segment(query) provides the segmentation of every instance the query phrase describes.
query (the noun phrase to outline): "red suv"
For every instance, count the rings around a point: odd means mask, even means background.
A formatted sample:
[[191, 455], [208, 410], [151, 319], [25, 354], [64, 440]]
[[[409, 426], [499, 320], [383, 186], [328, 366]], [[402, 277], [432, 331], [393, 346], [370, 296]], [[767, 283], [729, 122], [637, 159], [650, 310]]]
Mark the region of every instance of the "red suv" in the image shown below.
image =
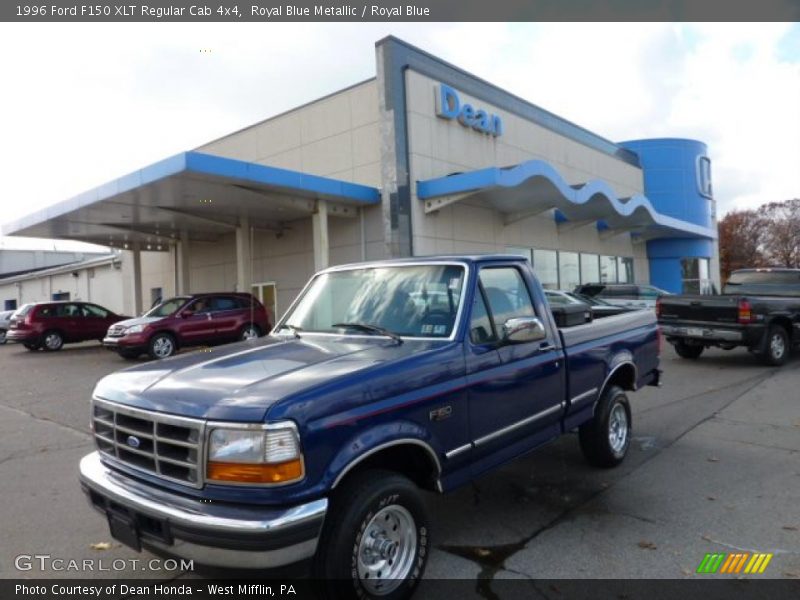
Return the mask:
[[161, 359], [173, 355], [180, 347], [250, 339], [264, 335], [271, 329], [270, 318], [264, 306], [251, 294], [241, 293], [209, 293], [171, 298], [154, 307], [143, 316], [119, 322], [110, 327], [103, 341], [105, 347], [116, 350], [123, 358], [133, 359], [146, 351], [152, 358]]
[[110, 325], [128, 318], [117, 314], [96, 304], [71, 301], [33, 303], [24, 305], [12, 315], [6, 337], [10, 341], [20, 342], [32, 352], [42, 348], [46, 351], [56, 351], [61, 349], [64, 343], [79, 342], [90, 340], [102, 340]]

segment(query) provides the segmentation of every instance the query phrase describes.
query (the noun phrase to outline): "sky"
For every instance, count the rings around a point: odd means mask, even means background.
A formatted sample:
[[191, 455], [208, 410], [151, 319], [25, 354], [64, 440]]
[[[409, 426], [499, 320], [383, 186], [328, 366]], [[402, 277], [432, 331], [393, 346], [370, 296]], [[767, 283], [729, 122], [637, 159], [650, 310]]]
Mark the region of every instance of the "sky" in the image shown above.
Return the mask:
[[0, 200], [0, 225], [140, 168], [375, 75], [374, 42], [390, 33], [613, 141], [655, 137], [687, 137], [706, 141], [712, 161], [714, 189], [719, 214], [800, 196], [800, 23], [669, 24], [384, 23], [210, 23], [1, 24], [0, 32], [0, 159], [3, 196]]

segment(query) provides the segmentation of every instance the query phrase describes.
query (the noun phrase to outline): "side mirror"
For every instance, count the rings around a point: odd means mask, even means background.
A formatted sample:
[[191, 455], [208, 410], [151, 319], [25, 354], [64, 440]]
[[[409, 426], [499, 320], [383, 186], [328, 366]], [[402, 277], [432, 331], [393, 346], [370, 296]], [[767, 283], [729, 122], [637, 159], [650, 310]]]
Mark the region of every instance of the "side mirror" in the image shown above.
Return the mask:
[[183, 318], [187, 318], [192, 316], [196, 313], [192, 310], [188, 309], [181, 312], [181, 317]]
[[504, 341], [511, 343], [521, 343], [532, 342], [546, 339], [547, 333], [543, 324], [539, 318], [535, 317], [518, 317], [509, 319], [504, 323], [503, 327]]

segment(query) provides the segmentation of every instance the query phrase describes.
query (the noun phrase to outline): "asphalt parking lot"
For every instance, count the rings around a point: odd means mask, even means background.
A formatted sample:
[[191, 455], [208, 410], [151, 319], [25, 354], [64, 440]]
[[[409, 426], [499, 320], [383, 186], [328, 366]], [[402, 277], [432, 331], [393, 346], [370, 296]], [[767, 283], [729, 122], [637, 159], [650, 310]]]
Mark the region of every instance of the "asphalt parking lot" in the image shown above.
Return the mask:
[[[744, 350], [706, 352], [698, 362], [680, 360], [668, 346], [662, 359], [664, 386], [633, 393], [634, 442], [623, 466], [609, 471], [594, 470], [583, 463], [575, 436], [565, 436], [555, 444], [523, 458], [447, 496], [429, 495], [436, 540], [425, 577], [473, 579], [488, 598], [495, 578], [697, 578], [696, 569], [706, 553], [763, 552], [775, 554], [767, 571], [757, 577], [800, 578], [800, 355], [780, 369], [761, 366]], [[106, 577], [110, 574], [33, 568], [21, 571], [15, 567], [16, 556], [42, 554], [68, 559], [101, 558], [107, 561], [144, 558], [111, 539], [105, 522], [87, 505], [76, 481], [78, 459], [92, 450], [88, 427], [88, 400], [95, 380], [128, 364], [94, 343], [66, 347], [58, 353], [31, 353], [17, 345], [0, 346], [0, 471], [2, 510], [0, 514], [0, 578]], [[178, 571], [157, 571], [131, 566], [110, 575], [121, 577], [178, 578], [199, 576]]]

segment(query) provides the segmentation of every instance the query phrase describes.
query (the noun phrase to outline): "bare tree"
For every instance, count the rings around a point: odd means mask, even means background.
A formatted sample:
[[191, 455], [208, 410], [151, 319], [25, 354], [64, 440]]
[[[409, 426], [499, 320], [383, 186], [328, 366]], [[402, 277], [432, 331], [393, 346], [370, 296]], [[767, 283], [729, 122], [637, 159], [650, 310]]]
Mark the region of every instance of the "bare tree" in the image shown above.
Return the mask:
[[767, 225], [764, 229], [763, 243], [765, 252], [770, 264], [783, 267], [800, 268], [800, 199], [794, 199], [786, 201], [770, 203], [760, 207], [759, 212]]
[[718, 222], [720, 263], [721, 277], [724, 284], [732, 271], [742, 268], [764, 266], [767, 262], [762, 250], [762, 243], [765, 233], [765, 221], [759, 211], [749, 210], [731, 211]]

